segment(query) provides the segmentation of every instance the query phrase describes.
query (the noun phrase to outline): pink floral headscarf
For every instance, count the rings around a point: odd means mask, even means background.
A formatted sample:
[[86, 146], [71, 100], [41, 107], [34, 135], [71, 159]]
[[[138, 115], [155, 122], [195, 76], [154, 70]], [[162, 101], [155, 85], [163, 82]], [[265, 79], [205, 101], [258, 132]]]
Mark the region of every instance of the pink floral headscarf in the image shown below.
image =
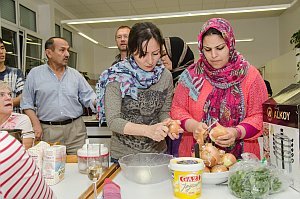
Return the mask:
[[[198, 45], [200, 52], [200, 58], [198, 61], [200, 65], [204, 70], [205, 74], [214, 85], [220, 88], [224, 89], [236, 84], [240, 83], [245, 76], [248, 68], [249, 64], [243, 57], [240, 53], [236, 51], [235, 46], [235, 39], [232, 27], [228, 21], [222, 18], [212, 18], [205, 23], [202, 28], [198, 36]], [[211, 66], [208, 62], [204, 55], [203, 50], [203, 36], [211, 27], [221, 32], [223, 38], [226, 44], [229, 49], [229, 61], [224, 67], [220, 69], [216, 69]]]

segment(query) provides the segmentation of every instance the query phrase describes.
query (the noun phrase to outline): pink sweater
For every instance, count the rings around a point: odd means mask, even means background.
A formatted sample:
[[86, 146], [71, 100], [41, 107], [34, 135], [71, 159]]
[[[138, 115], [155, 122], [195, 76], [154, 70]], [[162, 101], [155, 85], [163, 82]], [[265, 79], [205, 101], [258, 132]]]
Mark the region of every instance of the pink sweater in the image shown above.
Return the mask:
[[[262, 107], [262, 103], [267, 100], [268, 96], [266, 87], [264, 81], [255, 67], [251, 66], [248, 71], [248, 73], [245, 78], [241, 84], [243, 95], [244, 93], [246, 115], [244, 120], [240, 123], [246, 123], [251, 125], [260, 131], [253, 137], [244, 140], [244, 152], [249, 152], [253, 153], [258, 157], [260, 157], [259, 152], [259, 147], [257, 139], [262, 133], [263, 111]], [[183, 120], [187, 119], [192, 118], [200, 122], [203, 116], [203, 107], [206, 99], [214, 87], [205, 79], [203, 86], [197, 101], [194, 101], [189, 95], [189, 90], [180, 83], [178, 85], [175, 91], [171, 109], [171, 115], [172, 119]], [[194, 143], [193, 134], [189, 132], [184, 132], [182, 139], [179, 146], [179, 157], [187, 156], [191, 156], [191, 150]]]

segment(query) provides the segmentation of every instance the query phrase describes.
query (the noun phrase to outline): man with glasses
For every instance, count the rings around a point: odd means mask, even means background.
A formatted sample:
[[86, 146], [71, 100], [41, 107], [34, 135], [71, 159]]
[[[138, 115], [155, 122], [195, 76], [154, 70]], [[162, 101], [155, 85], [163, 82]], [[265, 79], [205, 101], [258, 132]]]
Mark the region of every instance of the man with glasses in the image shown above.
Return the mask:
[[12, 89], [13, 104], [14, 108], [14, 112], [20, 112], [20, 103], [21, 95], [24, 85], [25, 81], [24, 76], [21, 70], [17, 68], [11, 67], [5, 65], [6, 55], [6, 50], [4, 45], [4, 41], [0, 37], [0, 80], [7, 82]]
[[120, 53], [115, 57], [115, 61], [111, 64], [113, 65], [120, 61], [124, 60], [127, 56], [127, 51], [128, 39], [131, 28], [128, 26], [120, 26], [117, 30], [115, 36], [116, 43]]

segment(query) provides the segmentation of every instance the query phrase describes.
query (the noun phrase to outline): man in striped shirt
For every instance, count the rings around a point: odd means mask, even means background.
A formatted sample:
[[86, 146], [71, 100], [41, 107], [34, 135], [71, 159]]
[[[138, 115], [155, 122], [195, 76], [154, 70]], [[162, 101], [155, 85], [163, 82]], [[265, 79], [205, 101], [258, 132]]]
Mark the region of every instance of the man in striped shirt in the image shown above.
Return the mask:
[[2, 80], [8, 83], [12, 89], [13, 101], [14, 108], [14, 112], [19, 112], [20, 114], [20, 104], [21, 94], [25, 83], [24, 76], [21, 70], [17, 68], [10, 67], [5, 65], [6, 51], [2, 38], [0, 38], [0, 80]]
[[36, 165], [34, 160], [27, 153], [21, 143], [17, 141], [14, 137], [10, 136], [6, 131], [0, 131], [0, 199], [13, 198], [21, 198], [40, 199], [38, 198], [49, 199], [56, 198], [53, 192], [49, 186], [45, 182], [40, 171]]

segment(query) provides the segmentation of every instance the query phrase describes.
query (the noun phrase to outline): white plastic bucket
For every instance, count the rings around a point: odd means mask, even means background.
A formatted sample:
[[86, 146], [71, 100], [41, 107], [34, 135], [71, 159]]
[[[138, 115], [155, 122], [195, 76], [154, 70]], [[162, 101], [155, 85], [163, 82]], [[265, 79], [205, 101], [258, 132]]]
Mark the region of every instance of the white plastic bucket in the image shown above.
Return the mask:
[[202, 173], [204, 168], [204, 164], [202, 159], [190, 157], [182, 157], [178, 158], [175, 158], [171, 160], [170, 159], [169, 167], [172, 173], [172, 177], [173, 191], [175, 197], [182, 199], [195, 199], [200, 197], [202, 192]]

